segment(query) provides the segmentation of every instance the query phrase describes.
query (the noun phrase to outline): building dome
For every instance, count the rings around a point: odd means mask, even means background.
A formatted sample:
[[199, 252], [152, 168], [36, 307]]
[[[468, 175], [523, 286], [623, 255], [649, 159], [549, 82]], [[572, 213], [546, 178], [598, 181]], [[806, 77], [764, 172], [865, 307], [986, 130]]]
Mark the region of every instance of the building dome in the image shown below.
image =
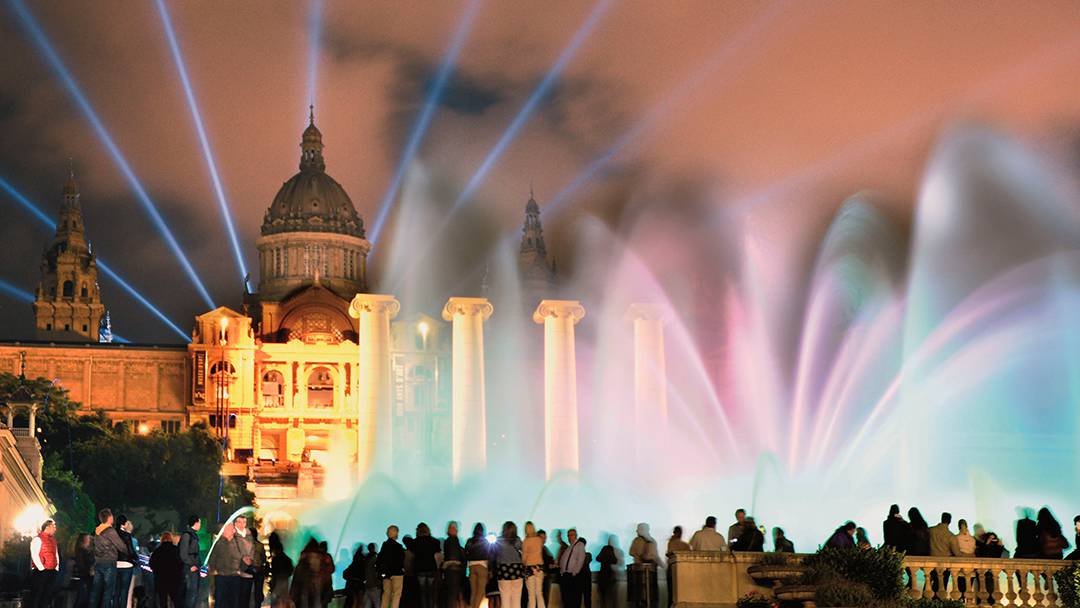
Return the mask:
[[313, 112], [302, 137], [300, 171], [282, 185], [265, 215], [261, 231], [262, 235], [292, 232], [326, 232], [343, 234], [364, 238], [365, 234], [363, 220], [359, 217], [351, 200], [341, 185], [325, 172], [325, 164], [322, 154], [323, 145], [321, 132], [314, 126]]

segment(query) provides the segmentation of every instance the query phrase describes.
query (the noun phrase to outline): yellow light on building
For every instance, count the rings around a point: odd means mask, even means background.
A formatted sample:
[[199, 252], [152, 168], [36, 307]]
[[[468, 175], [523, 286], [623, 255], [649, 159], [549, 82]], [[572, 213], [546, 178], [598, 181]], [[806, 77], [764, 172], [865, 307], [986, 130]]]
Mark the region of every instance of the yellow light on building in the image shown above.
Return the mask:
[[425, 321], [420, 321], [417, 327], [422, 339], [423, 346], [426, 351], [427, 343], [427, 338], [430, 328], [429, 324]]
[[15, 517], [13, 524], [16, 531], [20, 534], [27, 536], [32, 536], [37, 534], [40, 530], [40, 526], [48, 517], [48, 515], [43, 507], [37, 504], [31, 504], [24, 509], [19, 515]]
[[140, 435], [147, 435], [150, 431], [149, 425], [146, 423], [139, 423], [137, 430]]
[[227, 336], [228, 318], [222, 317], [220, 320], [220, 344], [226, 344]]

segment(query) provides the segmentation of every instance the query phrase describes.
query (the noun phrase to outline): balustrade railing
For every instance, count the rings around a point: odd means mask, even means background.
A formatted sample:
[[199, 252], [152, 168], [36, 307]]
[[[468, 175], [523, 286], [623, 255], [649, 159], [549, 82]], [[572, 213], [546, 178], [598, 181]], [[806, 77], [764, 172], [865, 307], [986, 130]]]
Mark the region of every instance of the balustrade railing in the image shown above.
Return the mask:
[[[904, 561], [904, 581], [909, 596], [914, 599], [931, 598], [960, 600], [967, 605], [994, 606], [1062, 606], [1053, 574], [1072, 563], [1061, 560], [908, 557]], [[695, 552], [676, 552], [669, 565], [672, 569], [673, 597], [675, 608], [712, 608], [734, 606], [739, 597], [753, 591], [769, 596], [783, 584], [797, 583], [791, 576], [804, 556], [790, 553], [787, 566], [761, 566], [762, 553]], [[792, 597], [806, 590], [797, 586], [786, 588], [797, 592]]]
[[910, 597], [962, 600], [971, 605], [1022, 606], [1061, 606], [1053, 574], [1071, 563], [1059, 560], [955, 558], [906, 557], [905, 562], [906, 572], [905, 577]]

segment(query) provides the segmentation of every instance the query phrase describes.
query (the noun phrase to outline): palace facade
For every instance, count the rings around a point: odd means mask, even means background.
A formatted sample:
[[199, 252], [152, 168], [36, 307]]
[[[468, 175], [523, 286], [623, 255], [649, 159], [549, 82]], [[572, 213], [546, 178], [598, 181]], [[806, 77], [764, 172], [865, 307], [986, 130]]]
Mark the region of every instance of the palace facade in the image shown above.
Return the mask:
[[[363, 447], [358, 396], [363, 390], [357, 367], [361, 350], [357, 321], [349, 315], [350, 300], [367, 289], [367, 257], [372, 247], [365, 237], [364, 223], [343, 187], [326, 172], [322, 136], [312, 116], [302, 136], [299, 171], [283, 184], [265, 214], [258, 239], [259, 279], [256, 293], [245, 293], [241, 310], [221, 307], [195, 317], [190, 344], [182, 345], [134, 345], [103, 342], [108, 317], [98, 288], [96, 260], [85, 234], [79, 188], [73, 173], [65, 184], [56, 233], [43, 256], [34, 307], [36, 332], [31, 340], [0, 343], [0, 371], [50, 379], [62, 385], [85, 411], [103, 410], [112, 421], [129, 423], [134, 432], [176, 432], [201, 421], [221, 437], [228, 450], [230, 474], [248, 474], [268, 499], [302, 496], [317, 484], [324, 462], [356, 461]], [[400, 316], [391, 323], [389, 341], [394, 456], [432, 467], [450, 467], [451, 383], [450, 324], [425, 315]], [[519, 264], [528, 288], [540, 296], [555, 283], [555, 270], [547, 258], [537, 204], [530, 195], [526, 210]]]

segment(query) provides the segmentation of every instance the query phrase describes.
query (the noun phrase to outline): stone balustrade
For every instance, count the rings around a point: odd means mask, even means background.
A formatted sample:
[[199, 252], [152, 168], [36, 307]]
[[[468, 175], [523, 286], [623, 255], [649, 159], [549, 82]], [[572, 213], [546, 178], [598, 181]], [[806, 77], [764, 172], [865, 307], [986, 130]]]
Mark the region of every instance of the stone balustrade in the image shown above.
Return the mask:
[[906, 577], [911, 598], [962, 599], [967, 604], [1010, 606], [1060, 606], [1053, 574], [1071, 563], [1059, 560], [908, 557], [904, 561], [909, 573]]
[[[1061, 606], [1052, 574], [1071, 563], [1059, 560], [907, 557], [905, 561], [905, 583], [911, 598], [959, 599], [970, 605], [1019, 606]], [[759, 564], [763, 553], [695, 552], [676, 552], [670, 561], [673, 599], [676, 608], [733, 608], [739, 598], [754, 590], [769, 597], [773, 590], [765, 580], [751, 576], [750, 568]], [[802, 560], [803, 555], [790, 555], [793, 564]]]

